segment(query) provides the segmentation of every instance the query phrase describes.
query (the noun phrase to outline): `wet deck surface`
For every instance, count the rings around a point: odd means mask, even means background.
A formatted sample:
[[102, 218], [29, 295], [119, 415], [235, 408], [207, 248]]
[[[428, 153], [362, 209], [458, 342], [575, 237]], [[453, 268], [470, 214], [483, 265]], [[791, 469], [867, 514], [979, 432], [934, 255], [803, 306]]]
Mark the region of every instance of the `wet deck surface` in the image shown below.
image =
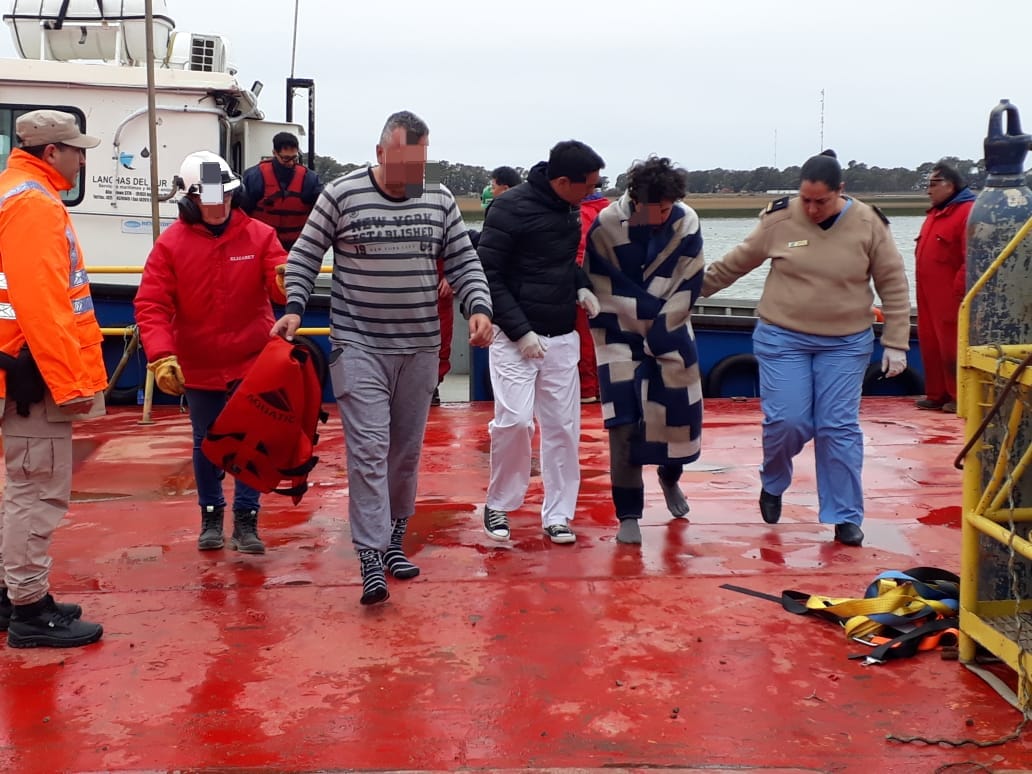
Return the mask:
[[99, 644], [69, 651], [0, 649], [0, 772], [94, 771], [583, 770], [930, 772], [947, 763], [975, 762], [995, 771], [1032, 768], [1030, 737], [989, 749], [887, 742], [886, 734], [989, 740], [1011, 733], [1021, 716], [963, 666], [931, 654], [870, 668], [846, 657], [863, 649], [830, 624], [784, 613], [778, 605], [719, 588], [728, 582], [776, 595], [786, 589], [858, 597], [877, 572], [920, 565], [959, 569], [960, 473], [952, 467], [964, 424], [954, 416], [916, 411], [908, 399], [865, 399], [867, 539], [862, 550], [831, 543], [831, 528], [816, 523], [812, 451], [803, 451], [780, 525], [765, 526], [757, 513], [760, 414], [757, 402], [708, 401], [703, 457], [682, 479], [692, 509], [689, 520], [670, 520], [653, 473], [648, 476], [642, 548], [617, 545], [608, 488], [607, 444], [597, 405], [584, 407], [583, 476], [575, 546], [552, 546], [539, 530], [540, 480], [535, 476], [526, 506], [512, 516], [513, 540], [507, 547], [486, 538], [478, 521], [488, 477], [488, 404], [450, 404], [432, 410], [420, 480], [420, 498], [406, 546], [423, 573], [414, 581], [390, 581], [390, 602], [375, 609], [360, 608], [358, 572], [346, 519], [347, 485], [340, 425], [334, 413], [322, 436], [313, 489], [298, 506], [267, 495], [260, 522], [266, 556], [196, 551], [198, 517], [189, 462], [189, 427], [185, 416], [163, 408], [150, 428], [137, 426], [138, 411], [123, 409], [78, 428], [74, 508], [54, 539], [53, 589], [106, 627]]

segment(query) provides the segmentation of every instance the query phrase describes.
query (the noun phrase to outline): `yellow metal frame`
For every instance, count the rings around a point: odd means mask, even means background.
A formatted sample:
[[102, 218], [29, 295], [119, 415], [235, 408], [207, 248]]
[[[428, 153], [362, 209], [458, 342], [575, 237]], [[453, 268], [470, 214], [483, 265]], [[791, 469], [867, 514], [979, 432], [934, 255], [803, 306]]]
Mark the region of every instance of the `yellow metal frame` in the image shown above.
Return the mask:
[[[1032, 217], [1020, 229], [966, 295], [960, 307], [958, 338], [958, 408], [966, 421], [965, 436], [972, 441], [963, 460], [963, 482], [959, 657], [962, 662], [974, 661], [978, 644], [1009, 665], [1018, 674], [1018, 702], [1027, 711], [1032, 708], [1032, 654], [1001, 621], [1032, 613], [1032, 600], [978, 600], [978, 583], [981, 555], [978, 542], [982, 534], [994, 539], [1021, 557], [1032, 560], [1032, 543], [1028, 538], [1032, 529], [1032, 507], [1013, 508], [1008, 505], [1015, 486], [1032, 466], [1032, 442], [1024, 449], [1013, 448], [1025, 414], [1025, 405], [1032, 406], [1032, 368], [1021, 366], [1032, 354], [1032, 343], [1015, 343], [998, 346], [970, 346], [970, 303], [1032, 231]], [[984, 473], [982, 461], [986, 447], [981, 438], [975, 438], [1006, 382], [1016, 397], [1010, 410], [996, 417], [997, 426], [1005, 424], [1008, 431], [998, 452], [988, 483], [983, 487]], [[1020, 452], [1019, 462], [1011, 469], [1009, 461]], [[1032, 621], [1028, 633], [1032, 638]]]
[[[152, 424], [151, 411], [153, 400], [154, 378], [153, 373], [148, 370], [145, 377], [144, 396], [140, 424]], [[88, 274], [142, 274], [143, 268], [138, 266], [96, 266], [87, 268]], [[120, 336], [124, 338], [131, 337], [135, 328], [134, 324], [117, 327], [101, 327], [101, 333], [105, 336]], [[300, 335], [329, 335], [329, 327], [317, 328], [313, 327], [307, 328], [302, 327], [296, 332]], [[320, 267], [320, 273], [327, 274], [332, 272], [332, 267]]]

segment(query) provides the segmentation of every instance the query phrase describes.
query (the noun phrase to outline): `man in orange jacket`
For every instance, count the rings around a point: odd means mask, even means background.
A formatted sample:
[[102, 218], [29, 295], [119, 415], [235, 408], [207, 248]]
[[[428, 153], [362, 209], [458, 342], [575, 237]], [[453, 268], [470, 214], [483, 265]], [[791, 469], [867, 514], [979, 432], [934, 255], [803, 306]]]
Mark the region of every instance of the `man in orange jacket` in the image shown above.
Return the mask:
[[7, 629], [9, 647], [73, 647], [93, 643], [102, 637], [102, 626], [82, 620], [79, 605], [55, 602], [49, 592], [50, 536], [69, 508], [72, 472], [72, 418], [103, 412], [103, 392], [107, 379], [101, 349], [102, 335], [96, 320], [81, 248], [60, 192], [75, 187], [85, 163], [85, 149], [96, 147], [101, 140], [81, 133], [75, 115], [53, 110], [36, 110], [18, 117], [15, 127], [21, 146], [12, 150], [6, 170], [0, 176], [0, 370], [0, 390], [6, 478], [0, 532], [3, 572], [0, 600], [0, 629]]

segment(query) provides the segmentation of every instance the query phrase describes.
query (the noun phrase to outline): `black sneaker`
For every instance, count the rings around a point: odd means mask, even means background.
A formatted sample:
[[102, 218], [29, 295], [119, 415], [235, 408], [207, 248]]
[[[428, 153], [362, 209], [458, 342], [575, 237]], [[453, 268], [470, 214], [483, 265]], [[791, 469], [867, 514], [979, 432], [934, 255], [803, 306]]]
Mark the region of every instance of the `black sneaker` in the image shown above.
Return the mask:
[[570, 544], [576, 542], [576, 536], [566, 523], [555, 524], [547, 525], [544, 529], [545, 534], [550, 538], [553, 543], [562, 544]]
[[431, 406], [438, 406], [441, 404], [441, 400], [439, 392], [439, 388], [435, 388], [432, 395], [431, 402]]
[[[0, 590], [0, 632], [8, 630], [13, 611], [13, 606], [11, 602], [6, 587]], [[58, 610], [74, 619], [80, 618], [82, 614], [82, 609], [78, 604], [55, 602]]]
[[96, 642], [102, 637], [103, 629], [101, 625], [80, 620], [62, 611], [48, 593], [43, 599], [28, 605], [18, 605], [14, 607], [8, 631], [8, 647], [19, 648], [50, 647], [63, 648], [84, 646]]
[[485, 505], [483, 517], [484, 529], [488, 536], [495, 540], [504, 541], [510, 539], [510, 530], [506, 512], [499, 510], [490, 508]]

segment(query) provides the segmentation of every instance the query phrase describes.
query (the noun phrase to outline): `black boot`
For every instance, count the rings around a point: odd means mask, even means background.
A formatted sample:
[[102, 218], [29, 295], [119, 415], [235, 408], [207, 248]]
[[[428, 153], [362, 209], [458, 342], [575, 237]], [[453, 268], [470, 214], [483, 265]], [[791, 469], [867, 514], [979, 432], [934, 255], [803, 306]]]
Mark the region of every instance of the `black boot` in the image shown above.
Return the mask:
[[[13, 606], [10, 600], [7, 588], [4, 587], [0, 589], [0, 631], [7, 631], [13, 611]], [[76, 619], [80, 618], [82, 614], [82, 609], [79, 605], [72, 603], [64, 603], [56, 602], [57, 608], [64, 614]]]
[[360, 549], [358, 553], [361, 569], [361, 575], [363, 584], [362, 595], [360, 601], [361, 605], [373, 605], [387, 600], [389, 596], [381, 553], [375, 549]]
[[402, 543], [407, 527], [408, 519], [400, 519], [394, 523], [388, 551], [384, 554], [384, 564], [393, 577], [400, 579], [410, 579], [419, 575], [420, 569], [409, 560], [404, 553]]
[[243, 553], [258, 554], [265, 554], [265, 546], [257, 534], [258, 510], [234, 510], [234, 528], [230, 547]]
[[198, 543], [198, 549], [203, 551], [221, 549], [224, 545], [223, 529], [224, 513], [224, 506], [201, 506], [202, 525]]
[[84, 646], [98, 641], [104, 632], [101, 625], [80, 620], [62, 610], [49, 594], [31, 605], [14, 605], [8, 632], [8, 646], [15, 648], [54, 647], [62, 648]]

